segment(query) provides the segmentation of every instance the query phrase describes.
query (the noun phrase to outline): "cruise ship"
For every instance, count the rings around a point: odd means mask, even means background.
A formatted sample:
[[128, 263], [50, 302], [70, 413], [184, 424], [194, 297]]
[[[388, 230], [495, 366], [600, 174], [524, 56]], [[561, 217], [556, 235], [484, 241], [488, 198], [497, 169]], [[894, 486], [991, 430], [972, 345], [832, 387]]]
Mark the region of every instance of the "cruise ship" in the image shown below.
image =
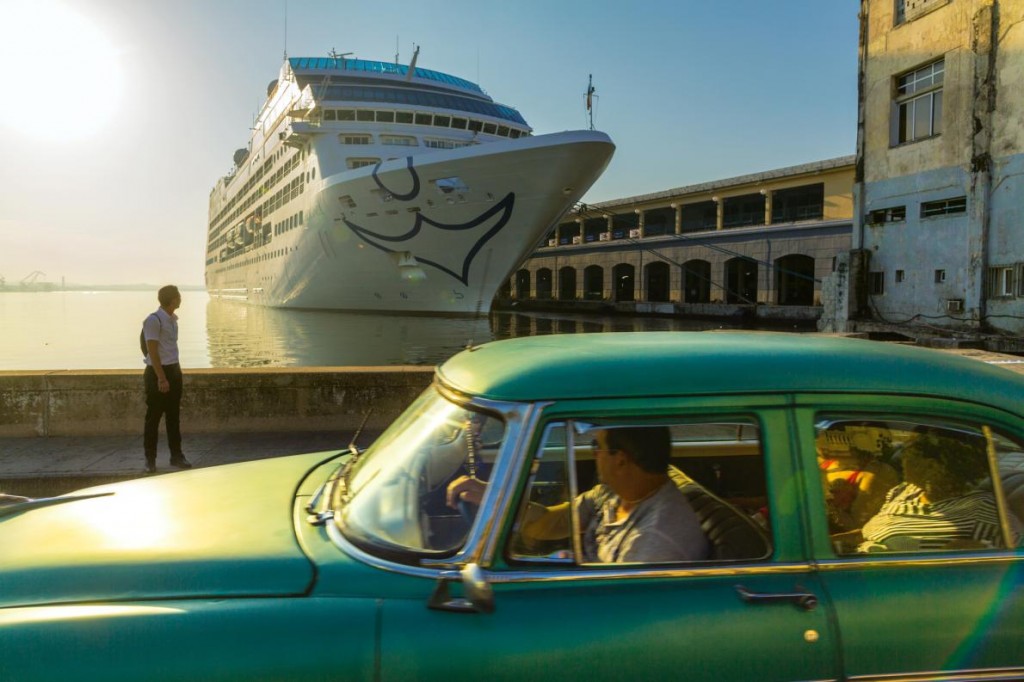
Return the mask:
[[497, 289], [601, 175], [615, 148], [605, 133], [585, 130], [536, 135], [515, 108], [497, 103], [472, 81], [416, 66], [416, 55], [409, 65], [333, 56], [325, 58], [286, 58], [254, 124], [248, 146], [234, 153], [232, 172], [218, 180], [210, 194], [205, 276], [210, 296], [276, 307], [464, 315], [485, 314]]

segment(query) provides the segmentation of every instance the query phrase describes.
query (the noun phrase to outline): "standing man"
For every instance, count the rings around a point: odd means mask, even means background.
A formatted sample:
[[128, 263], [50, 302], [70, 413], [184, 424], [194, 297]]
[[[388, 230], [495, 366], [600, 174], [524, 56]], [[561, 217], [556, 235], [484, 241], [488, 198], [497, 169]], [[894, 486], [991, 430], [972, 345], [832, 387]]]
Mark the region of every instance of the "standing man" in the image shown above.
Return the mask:
[[159, 309], [147, 316], [143, 324], [143, 333], [146, 349], [144, 378], [147, 410], [145, 419], [144, 444], [146, 474], [155, 473], [159, 425], [162, 416], [166, 415], [165, 423], [171, 457], [170, 465], [180, 469], [188, 469], [192, 466], [182, 453], [180, 426], [180, 406], [183, 383], [179, 362], [177, 317], [174, 312], [181, 306], [181, 294], [175, 285], [167, 285], [158, 290]]

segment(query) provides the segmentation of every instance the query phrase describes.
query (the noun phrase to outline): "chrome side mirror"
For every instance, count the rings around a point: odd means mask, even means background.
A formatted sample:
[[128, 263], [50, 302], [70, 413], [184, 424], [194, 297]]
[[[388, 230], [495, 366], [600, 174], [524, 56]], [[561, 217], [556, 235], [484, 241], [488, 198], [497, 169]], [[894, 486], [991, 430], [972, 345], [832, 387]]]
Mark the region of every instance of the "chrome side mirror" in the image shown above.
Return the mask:
[[428, 602], [428, 607], [432, 609], [468, 613], [492, 613], [495, 608], [493, 593], [493, 589], [487, 581], [482, 569], [475, 563], [469, 563], [459, 571], [458, 578], [462, 585], [463, 597], [452, 597], [450, 593], [449, 584], [455, 581], [454, 573], [449, 573], [441, 576]]

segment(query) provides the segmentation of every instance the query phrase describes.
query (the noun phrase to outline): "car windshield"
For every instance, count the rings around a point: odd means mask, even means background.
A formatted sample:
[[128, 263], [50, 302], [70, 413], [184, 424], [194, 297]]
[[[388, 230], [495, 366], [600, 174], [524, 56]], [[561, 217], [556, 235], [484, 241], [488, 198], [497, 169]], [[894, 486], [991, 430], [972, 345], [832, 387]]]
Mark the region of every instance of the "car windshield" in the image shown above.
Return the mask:
[[338, 520], [340, 529], [347, 539], [368, 551], [395, 555], [408, 560], [410, 551], [416, 555], [449, 555], [463, 545], [476, 511], [475, 506], [465, 502], [452, 507], [445, 498], [449, 484], [460, 477], [473, 477], [482, 482], [481, 489], [485, 489], [492, 467], [506, 436], [506, 425], [500, 416], [483, 412], [451, 401], [431, 387], [420, 396], [359, 459], [347, 476], [348, 486], [337, 486], [335, 508], [341, 510]]

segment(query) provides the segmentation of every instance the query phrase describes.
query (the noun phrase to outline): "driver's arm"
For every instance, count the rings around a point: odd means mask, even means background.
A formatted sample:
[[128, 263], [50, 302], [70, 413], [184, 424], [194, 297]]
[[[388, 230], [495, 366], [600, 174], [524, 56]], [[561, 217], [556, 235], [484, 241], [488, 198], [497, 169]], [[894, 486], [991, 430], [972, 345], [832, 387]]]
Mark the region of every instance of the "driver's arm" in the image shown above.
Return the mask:
[[[521, 533], [526, 537], [537, 540], [553, 540], [568, 537], [571, 531], [570, 515], [572, 507], [567, 501], [550, 507], [536, 503], [529, 503]], [[446, 502], [449, 507], [456, 508], [460, 500], [479, 506], [488, 483], [472, 477], [464, 475], [453, 480], [449, 485], [446, 492]]]
[[480, 505], [487, 483], [474, 477], [463, 475], [455, 479], [448, 485], [446, 493], [446, 502], [449, 507], [453, 509], [457, 507], [459, 501], [465, 501], [478, 506]]

